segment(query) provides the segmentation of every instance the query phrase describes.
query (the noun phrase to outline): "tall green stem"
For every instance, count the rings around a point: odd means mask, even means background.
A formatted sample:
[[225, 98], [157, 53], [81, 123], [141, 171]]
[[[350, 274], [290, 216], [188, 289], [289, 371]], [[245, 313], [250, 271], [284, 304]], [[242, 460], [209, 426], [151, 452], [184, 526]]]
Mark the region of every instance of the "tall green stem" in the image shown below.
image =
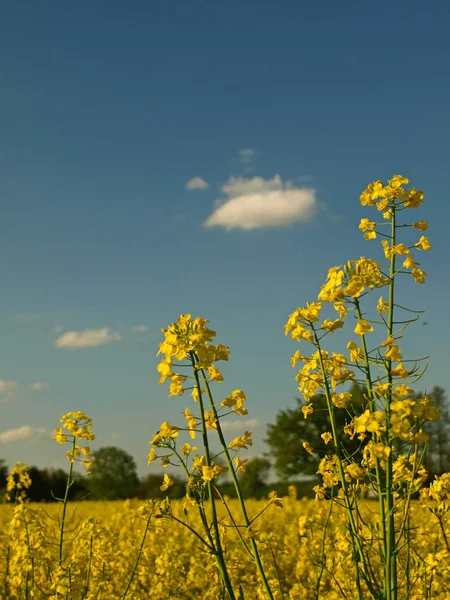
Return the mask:
[[373, 597], [377, 599], [377, 595], [370, 577], [367, 561], [362, 544], [361, 540], [358, 534], [357, 528], [353, 514], [348, 487], [342, 462], [342, 455], [340, 446], [338, 442], [338, 434], [333, 402], [332, 401], [332, 396], [328, 380], [319, 340], [316, 332], [313, 328], [314, 333], [315, 343], [318, 350], [319, 359], [321, 371], [323, 378], [323, 384], [332, 431], [334, 447], [340, 479], [344, 496], [344, 500], [351, 537], [353, 547], [357, 556], [362, 564], [362, 568], [357, 565], [359, 571]]
[[[215, 500], [215, 496], [213, 483], [210, 480], [207, 485], [211, 511], [212, 523], [215, 535], [216, 558], [222, 579], [227, 590], [230, 600], [235, 600], [235, 596], [228, 571], [220, 538], [220, 534]], [[202, 438], [205, 451], [205, 457], [207, 466], [211, 466], [211, 456], [204, 412], [204, 406], [199, 377], [195, 362], [195, 355], [191, 351], [190, 356], [194, 373], [198, 394], [202, 432]]]
[[151, 519], [151, 514], [147, 519], [141, 541], [140, 547], [133, 566], [130, 576], [128, 580], [127, 585], [121, 598], [121, 600], [125, 600], [130, 588], [131, 584], [136, 572], [142, 552], [145, 542]]
[[[394, 509], [393, 476], [393, 447], [392, 440], [389, 433], [389, 425], [391, 421], [392, 385], [392, 362], [389, 358], [386, 362], [386, 374], [389, 387], [387, 395], [386, 414], [386, 441], [390, 451], [386, 467], [386, 486], [385, 493], [387, 509], [385, 581], [385, 590], [386, 600], [397, 600], [397, 562], [395, 532]], [[392, 336], [394, 324], [394, 299], [395, 269], [396, 255], [392, 252], [390, 259], [390, 271], [389, 306], [387, 331], [388, 337]], [[391, 204], [391, 249], [396, 245], [396, 224], [395, 201], [394, 199]]]
[[[380, 460], [376, 457], [375, 464], [378, 497], [380, 516], [380, 522], [382, 539], [384, 560], [386, 561], [386, 540], [387, 536], [386, 527], [385, 505], [382, 488], [382, 475], [381, 471]], [[362, 346], [364, 358], [364, 364], [366, 376], [366, 382], [369, 399], [369, 408], [372, 413], [375, 409], [375, 401], [371, 373], [369, 355], [366, 342], [365, 335], [362, 335]], [[355, 298], [355, 304], [359, 321], [362, 319], [362, 315], [359, 300]], [[375, 443], [376, 439], [375, 431], [372, 434], [372, 439]]]
[[[251, 524], [246, 508], [239, 481], [231, 459], [227, 444], [223, 434], [218, 413], [214, 402], [209, 384], [203, 370], [201, 370], [203, 379], [209, 399], [211, 408], [217, 423], [217, 429], [218, 435], [229, 471], [231, 475], [241, 510], [243, 520], [246, 528], [249, 529]], [[250, 543], [252, 548], [257, 569], [267, 595], [270, 600], [275, 599], [271, 590], [264, 570], [256, 542], [252, 537]]]
[[[63, 549], [64, 533], [64, 529], [68, 499], [69, 490], [72, 484], [73, 464], [75, 462], [71, 461], [68, 475], [66, 483], [66, 487], [63, 502], [63, 506], [60, 525], [59, 546], [58, 566], [61, 567], [63, 560]], [[75, 446], [75, 436], [72, 441], [72, 453], [74, 452]]]

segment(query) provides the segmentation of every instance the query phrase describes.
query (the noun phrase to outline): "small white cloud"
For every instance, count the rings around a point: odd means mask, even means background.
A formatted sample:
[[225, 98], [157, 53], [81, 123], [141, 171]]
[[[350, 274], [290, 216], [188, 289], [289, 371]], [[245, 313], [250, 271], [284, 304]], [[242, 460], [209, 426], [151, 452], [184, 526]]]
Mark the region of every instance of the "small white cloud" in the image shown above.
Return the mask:
[[245, 164], [249, 164], [251, 163], [253, 159], [255, 154], [255, 150], [251, 148], [243, 148], [238, 151], [238, 156], [241, 163]]
[[314, 189], [299, 189], [290, 181], [283, 182], [278, 174], [272, 179], [266, 179], [259, 177], [247, 178], [237, 177], [231, 177], [221, 190], [226, 195], [226, 200], [217, 205], [214, 211], [204, 222], [205, 227], [219, 226], [227, 230], [236, 229], [250, 230], [258, 228], [277, 227], [290, 225], [294, 223], [308, 221], [315, 213], [317, 206]]
[[19, 386], [18, 382], [10, 380], [5, 380], [0, 378], [0, 402], [7, 402], [16, 398], [18, 391]]
[[261, 423], [259, 419], [255, 418], [250, 418], [248, 419], [241, 420], [225, 421], [221, 421], [221, 428], [229, 430], [237, 430], [244, 429], [250, 427], [258, 427]]
[[100, 346], [116, 341], [120, 341], [122, 339], [120, 334], [111, 330], [111, 328], [101, 328], [97, 329], [86, 329], [82, 331], [70, 331], [66, 332], [54, 341], [54, 348], [84, 348]]
[[36, 391], [41, 391], [46, 390], [49, 388], [49, 384], [45, 382], [35, 382], [30, 385], [31, 390]]
[[14, 393], [17, 390], [18, 384], [16, 381], [0, 379], [0, 394]]
[[201, 177], [196, 176], [192, 178], [187, 182], [185, 186], [186, 190], [192, 191], [193, 190], [203, 190], [208, 188], [209, 186], [207, 182]]
[[144, 333], [148, 331], [148, 327], [144, 325], [140, 324], [132, 327], [131, 330], [133, 332], [140, 333]]
[[47, 430], [43, 428], [34, 428], [28, 425], [24, 425], [18, 428], [7, 430], [0, 433], [0, 444], [4, 445], [12, 442], [31, 441], [47, 436], [48, 434]]

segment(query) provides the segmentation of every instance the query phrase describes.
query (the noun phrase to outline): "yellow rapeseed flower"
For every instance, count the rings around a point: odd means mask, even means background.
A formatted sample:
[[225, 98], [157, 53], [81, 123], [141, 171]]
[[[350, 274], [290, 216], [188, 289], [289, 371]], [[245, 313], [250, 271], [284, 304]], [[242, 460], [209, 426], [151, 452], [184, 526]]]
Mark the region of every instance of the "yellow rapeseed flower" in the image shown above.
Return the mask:
[[361, 336], [369, 332], [373, 332], [374, 330], [373, 326], [371, 325], [369, 321], [362, 319], [360, 319], [354, 330], [354, 333]]
[[166, 491], [169, 487], [174, 485], [174, 483], [171, 479], [167, 473], [164, 473], [163, 482], [159, 489], [162, 491]]

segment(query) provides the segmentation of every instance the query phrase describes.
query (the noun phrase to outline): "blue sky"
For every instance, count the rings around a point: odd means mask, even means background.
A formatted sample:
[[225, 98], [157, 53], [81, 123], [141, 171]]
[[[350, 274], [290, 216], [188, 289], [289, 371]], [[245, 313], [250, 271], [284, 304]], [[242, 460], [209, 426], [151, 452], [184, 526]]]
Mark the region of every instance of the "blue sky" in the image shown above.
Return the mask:
[[[289, 357], [297, 347], [284, 337], [283, 327], [289, 312], [315, 297], [330, 265], [378, 252], [377, 242], [365, 242], [357, 228], [360, 218], [372, 214], [359, 205], [359, 194], [369, 181], [402, 173], [425, 192], [425, 206], [412, 214], [412, 220], [427, 219], [433, 252], [420, 257], [429, 276], [427, 286], [405, 284], [404, 296], [412, 308], [426, 308], [428, 325], [411, 328], [403, 348], [411, 355], [433, 355], [421, 387], [437, 384], [450, 389], [448, 365], [449, 296], [448, 189], [450, 115], [449, 45], [450, 5], [446, 2], [302, 2], [114, 1], [71, 4], [45, 1], [4, 2], [0, 8], [0, 203], [1, 213], [0, 380], [1, 416], [0, 457], [45, 466], [64, 466], [63, 449], [48, 437], [63, 411], [83, 410], [95, 418], [96, 446], [116, 444], [131, 452], [145, 475], [149, 439], [162, 421], [178, 422], [187, 400], [167, 397], [167, 387], [157, 385], [156, 354], [161, 329], [186, 311], [209, 319], [219, 341], [232, 348], [225, 383], [215, 389], [219, 398], [237, 387], [247, 391], [249, 416], [255, 420], [253, 455], [264, 451], [265, 424], [273, 421], [276, 411], [295, 404], [296, 388]], [[122, 339], [89, 348], [57, 348], [54, 341], [69, 331], [80, 331], [106, 329], [93, 335]], [[227, 201], [251, 194], [243, 213], [222, 213]], [[298, 223], [283, 212], [297, 205]], [[197, 189], [186, 189], [187, 182], [197, 177], [207, 184], [197, 181]], [[254, 228], [224, 227], [242, 220]], [[255, 226], [252, 216], [257, 202], [262, 202]], [[146, 332], [131, 331], [137, 325], [146, 325]]]

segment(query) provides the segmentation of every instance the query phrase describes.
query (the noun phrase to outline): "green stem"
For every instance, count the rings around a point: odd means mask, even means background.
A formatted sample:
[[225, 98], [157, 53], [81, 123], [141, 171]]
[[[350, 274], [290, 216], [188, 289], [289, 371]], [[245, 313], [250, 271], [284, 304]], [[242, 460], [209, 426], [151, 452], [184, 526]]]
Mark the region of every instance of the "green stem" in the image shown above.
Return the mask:
[[[389, 425], [391, 421], [392, 385], [393, 380], [392, 371], [392, 362], [389, 358], [386, 362], [386, 374], [389, 385], [387, 396], [386, 413], [386, 441], [390, 451], [386, 466], [386, 484], [385, 493], [387, 510], [386, 537], [385, 585], [385, 590], [386, 600], [397, 600], [397, 565], [395, 531], [394, 510], [393, 475], [393, 447], [392, 440], [389, 434]], [[394, 324], [394, 307], [395, 269], [396, 255], [392, 254], [390, 258], [390, 269], [389, 306], [387, 332], [387, 337], [391, 337], [393, 332]], [[395, 199], [391, 206], [391, 248], [395, 247], [396, 239]]]
[[132, 571], [128, 580], [128, 582], [124, 592], [121, 598], [121, 600], [125, 599], [127, 595], [138, 566], [139, 561], [145, 542], [151, 519], [151, 514], [147, 519], [146, 523], [141, 542], [138, 553], [136, 557]]
[[325, 566], [326, 561], [325, 556], [325, 546], [327, 531], [328, 524], [330, 520], [332, 512], [333, 506], [333, 502], [331, 498], [330, 502], [330, 506], [325, 523], [323, 528], [323, 532], [321, 544], [321, 566], [316, 585], [316, 598], [319, 599], [320, 587], [321, 581]]
[[[27, 517], [25, 511], [25, 522], [26, 542], [27, 546], [30, 557], [31, 567], [31, 589], [35, 588], [34, 587], [35, 573], [35, 563], [33, 555], [31, 542], [29, 532]], [[27, 574], [27, 580], [26, 578], [27, 585], [27, 589], [28, 587], [28, 571]]]
[[187, 529], [201, 541], [208, 549], [214, 555], [216, 551], [214, 546], [209, 544], [203, 539], [199, 533], [188, 524], [180, 519], [179, 519], [172, 514], [170, 514], [170, 518], [177, 522], [183, 526]]
[[102, 561], [101, 578], [100, 576], [99, 587], [97, 588], [97, 592], [95, 598], [97, 600], [99, 597], [100, 593], [102, 589], [101, 585], [104, 579], [105, 569], [105, 563], [103, 562]]
[[[170, 514], [170, 517], [184, 526], [188, 529], [204, 543], [208, 548], [213, 555], [216, 551], [213, 538], [209, 529], [207, 522], [203, 505], [196, 501], [196, 506], [205, 531], [207, 537], [209, 541], [209, 545], [201, 536], [201, 535], [190, 526], [183, 521], [177, 518], [172, 514]], [[174, 451], [179, 460], [179, 462], [182, 466], [189, 482], [190, 476], [189, 471], [183, 459], [174, 447]]]
[[91, 533], [90, 539], [90, 543], [89, 558], [87, 572], [85, 587], [84, 592], [82, 598], [82, 600], [87, 596], [89, 589], [91, 570], [92, 563], [93, 549], [93, 536]]
[[447, 550], [450, 554], [450, 546], [445, 530], [442, 519], [442, 517], [438, 517], [438, 519], [440, 527], [443, 537], [446, 547]]
[[[63, 552], [64, 532], [64, 528], [65, 522], [69, 491], [72, 484], [72, 477], [74, 461], [71, 461], [68, 475], [66, 483], [65, 495], [64, 495], [62, 512], [60, 525], [59, 530], [59, 547], [58, 566], [61, 567], [63, 560]], [[75, 446], [75, 436], [72, 441], [72, 452], [74, 452]]]
[[[380, 461], [377, 457], [375, 463], [378, 498], [383, 549], [384, 560], [386, 561], [386, 540], [387, 536], [386, 527], [386, 523], [385, 506], [382, 488], [382, 477]], [[365, 335], [361, 335], [364, 358], [364, 364], [366, 375], [366, 382], [369, 398], [369, 406], [372, 413], [375, 409], [375, 404], [371, 373], [369, 355], [366, 342]], [[357, 311], [358, 319], [361, 320], [362, 318], [361, 310], [359, 300], [355, 298], [355, 304]], [[376, 440], [375, 431], [372, 434], [372, 439], [375, 443]]]
[[[236, 531], [243, 545], [251, 560], [254, 561], [254, 556], [249, 548], [246, 543], [240, 531], [241, 527], [237, 524], [231, 511], [228, 505], [219, 490], [216, 487], [215, 489], [227, 511], [234, 528]], [[257, 516], [263, 513], [265, 509], [263, 509]]]
[[363, 564], [362, 569], [357, 562], [356, 567], [361, 574], [373, 597], [377, 597], [374, 585], [370, 578], [370, 573], [360, 537], [359, 537], [352, 510], [348, 488], [341, 456], [341, 448], [338, 442], [338, 434], [334, 408], [331, 397], [331, 392], [323, 359], [321, 347], [314, 327], [312, 325], [315, 341], [315, 345], [318, 351], [320, 366], [323, 379], [323, 384], [332, 431], [334, 448], [336, 457], [339, 474], [344, 496], [344, 500], [351, 537], [352, 545], [359, 560]]
[[[215, 545], [216, 549], [215, 554], [221, 576], [227, 590], [230, 600], [236, 600], [226, 563], [224, 558], [224, 554], [220, 538], [220, 533], [218, 523], [218, 519], [215, 500], [214, 487], [212, 482], [208, 480], [207, 486], [210, 503], [212, 522], [215, 535]], [[211, 457], [205, 417], [203, 400], [198, 372], [196, 365], [196, 358], [194, 353], [190, 351], [190, 355], [198, 392], [198, 398], [200, 410], [200, 414], [202, 429], [202, 438], [205, 451], [205, 457], [207, 466], [211, 466]]]
[[[212, 411], [216, 420], [218, 436], [222, 447], [227, 465], [234, 484], [244, 523], [247, 530], [251, 527], [251, 522], [248, 516], [240, 485], [229, 451], [220, 423], [220, 419], [214, 402], [209, 384], [203, 370], [201, 369], [202, 376], [208, 395]], [[252, 537], [250, 541], [257, 569], [267, 595], [270, 600], [275, 600], [270, 587], [262, 563], [256, 542]]]

